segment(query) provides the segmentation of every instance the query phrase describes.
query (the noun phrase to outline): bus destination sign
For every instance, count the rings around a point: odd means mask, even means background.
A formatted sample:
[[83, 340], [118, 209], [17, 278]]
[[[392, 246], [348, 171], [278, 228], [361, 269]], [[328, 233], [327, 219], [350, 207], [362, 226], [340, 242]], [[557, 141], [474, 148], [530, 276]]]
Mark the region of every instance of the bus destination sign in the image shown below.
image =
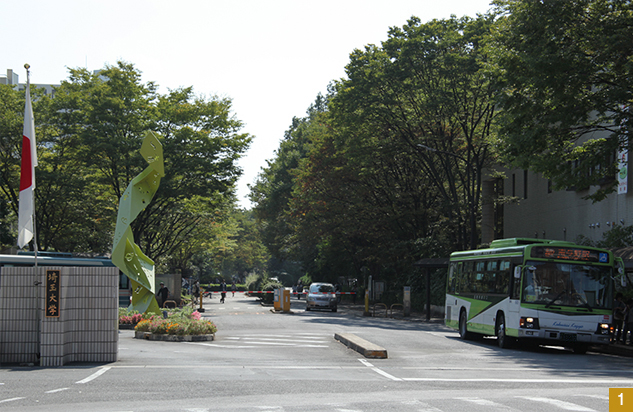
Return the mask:
[[608, 255], [607, 253], [584, 249], [568, 247], [536, 246], [531, 249], [531, 257], [536, 258], [568, 260], [592, 262], [608, 263]]

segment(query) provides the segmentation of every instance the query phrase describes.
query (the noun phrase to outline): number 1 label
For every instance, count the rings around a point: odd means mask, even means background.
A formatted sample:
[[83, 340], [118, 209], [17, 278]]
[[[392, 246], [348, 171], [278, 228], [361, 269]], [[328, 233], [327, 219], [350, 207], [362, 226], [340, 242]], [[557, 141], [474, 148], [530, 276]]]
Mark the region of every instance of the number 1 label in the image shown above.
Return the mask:
[[633, 410], [633, 388], [609, 388], [609, 412], [620, 412], [629, 411]]

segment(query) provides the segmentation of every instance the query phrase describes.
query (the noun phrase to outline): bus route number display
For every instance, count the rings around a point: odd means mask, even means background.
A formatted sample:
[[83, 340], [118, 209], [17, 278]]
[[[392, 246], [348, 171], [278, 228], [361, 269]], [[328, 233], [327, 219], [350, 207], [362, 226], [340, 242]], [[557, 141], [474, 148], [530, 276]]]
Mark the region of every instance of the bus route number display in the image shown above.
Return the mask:
[[536, 246], [531, 249], [531, 257], [537, 258], [580, 261], [593, 262], [608, 263], [608, 254], [604, 252], [600, 252], [596, 251], [577, 248], [563, 247], [540, 246]]

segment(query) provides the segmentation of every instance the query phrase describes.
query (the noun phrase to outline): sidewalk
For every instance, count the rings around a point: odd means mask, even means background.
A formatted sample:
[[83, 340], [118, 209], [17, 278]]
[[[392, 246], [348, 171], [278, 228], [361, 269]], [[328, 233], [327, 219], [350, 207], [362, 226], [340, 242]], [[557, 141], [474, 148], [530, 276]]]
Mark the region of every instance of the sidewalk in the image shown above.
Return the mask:
[[[398, 320], [417, 322], [440, 323], [444, 322], [443, 316], [438, 316], [432, 313], [430, 321], [427, 320], [426, 313], [423, 312], [411, 311], [409, 315], [405, 317], [403, 314], [402, 304], [392, 309], [381, 305], [374, 308], [374, 305], [369, 304], [369, 309], [370, 317], [400, 319]], [[346, 310], [356, 316], [360, 316], [365, 317], [365, 305], [358, 303], [354, 304], [350, 302], [343, 301], [339, 303], [339, 307]]]
[[609, 354], [628, 357], [633, 357], [633, 345], [616, 344], [612, 344], [607, 346], [602, 346], [592, 347], [589, 351]]

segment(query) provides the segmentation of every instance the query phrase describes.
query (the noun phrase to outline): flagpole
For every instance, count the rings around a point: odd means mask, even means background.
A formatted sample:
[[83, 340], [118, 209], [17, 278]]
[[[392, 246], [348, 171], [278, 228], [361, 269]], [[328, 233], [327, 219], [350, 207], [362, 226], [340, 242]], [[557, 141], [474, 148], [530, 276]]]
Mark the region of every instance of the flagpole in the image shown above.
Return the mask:
[[[38, 251], [36, 230], [35, 195], [35, 188], [33, 188], [33, 201], [32, 199], [33, 205], [32, 215], [33, 227], [33, 236], [34, 258], [34, 266], [37, 274], [38, 263], [37, 260], [37, 255]], [[27, 62], [24, 66], [26, 70], [27, 74], [27, 85], [26, 90], [30, 95], [30, 66]]]
[[[25, 113], [25, 126], [23, 134], [23, 158], [21, 174], [20, 191], [21, 195], [20, 200], [20, 205], [22, 208], [22, 194], [23, 186], [30, 187], [29, 199], [30, 207], [30, 218], [32, 226], [31, 231], [33, 243], [34, 257], [34, 272], [35, 278], [34, 285], [36, 289], [36, 301], [37, 335], [41, 345], [41, 324], [43, 317], [42, 311], [44, 310], [46, 303], [41, 301], [40, 294], [40, 286], [44, 284], [45, 279], [44, 276], [39, 274], [37, 258], [38, 251], [36, 230], [35, 195], [35, 166], [37, 166], [37, 160], [35, 136], [34, 122], [30, 94], [30, 66], [27, 62], [24, 66], [26, 70], [27, 74]], [[24, 152], [24, 142], [26, 139], [29, 143], [28, 154], [28, 162], [30, 182], [23, 181], [22, 175], [25, 173]], [[24, 237], [19, 237], [18, 243], [21, 247], [20, 243], [25, 241]], [[41, 350], [41, 346], [37, 353], [37, 357], [40, 358]], [[28, 227], [26, 223], [24, 230]], [[20, 230], [24, 229], [20, 226]]]

